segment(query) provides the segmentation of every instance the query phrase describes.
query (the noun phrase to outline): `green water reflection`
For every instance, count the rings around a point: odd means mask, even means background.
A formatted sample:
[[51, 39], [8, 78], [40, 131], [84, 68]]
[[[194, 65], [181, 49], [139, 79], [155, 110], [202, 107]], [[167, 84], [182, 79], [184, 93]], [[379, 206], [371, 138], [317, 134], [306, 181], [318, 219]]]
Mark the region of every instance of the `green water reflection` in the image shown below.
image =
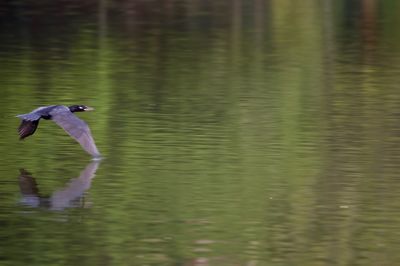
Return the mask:
[[[400, 260], [400, 196], [399, 192], [400, 126], [399, 120], [400, 100], [400, 66], [399, 3], [395, 1], [222, 1], [211, 2], [166, 1], [161, 5], [145, 1], [103, 1], [94, 4], [72, 1], [56, 7], [46, 1], [41, 4], [20, 1], [21, 5], [1, 4], [0, 51], [0, 101], [2, 109], [0, 148], [0, 265], [359, 265], [396, 265]], [[22, 142], [18, 141], [16, 114], [25, 113], [40, 105], [60, 104], [85, 104], [95, 107], [95, 112], [79, 114], [90, 126], [99, 149], [106, 158], [99, 164], [91, 162], [87, 154], [54, 123], [42, 121], [36, 134]], [[21, 179], [20, 168], [30, 173]]]

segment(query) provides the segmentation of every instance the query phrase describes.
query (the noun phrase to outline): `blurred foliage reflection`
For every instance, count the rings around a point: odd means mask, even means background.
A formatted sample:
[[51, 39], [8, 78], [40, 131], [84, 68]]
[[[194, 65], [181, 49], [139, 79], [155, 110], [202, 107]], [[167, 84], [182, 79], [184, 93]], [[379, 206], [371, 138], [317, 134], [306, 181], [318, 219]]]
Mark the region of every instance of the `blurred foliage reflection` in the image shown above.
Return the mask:
[[[400, 154], [399, 92], [400, 66], [399, 1], [328, 1], [148, 1], [31, 1], [1, 1], [0, 8], [0, 98], [3, 120], [0, 126], [0, 225], [0, 265], [343, 265], [396, 265], [399, 260], [400, 204], [398, 175]], [[35, 208], [22, 204], [18, 182], [19, 168], [26, 168], [35, 176], [41, 195], [46, 196], [60, 190], [88, 164], [89, 158], [72, 139], [53, 123], [43, 121], [36, 135], [20, 143], [15, 130], [19, 121], [14, 116], [39, 106], [57, 104], [85, 104], [96, 107], [96, 112], [78, 115], [89, 123], [100, 150], [107, 157], [99, 166], [91, 187], [75, 191], [85, 204], [72, 204], [55, 212], [43, 207]]]

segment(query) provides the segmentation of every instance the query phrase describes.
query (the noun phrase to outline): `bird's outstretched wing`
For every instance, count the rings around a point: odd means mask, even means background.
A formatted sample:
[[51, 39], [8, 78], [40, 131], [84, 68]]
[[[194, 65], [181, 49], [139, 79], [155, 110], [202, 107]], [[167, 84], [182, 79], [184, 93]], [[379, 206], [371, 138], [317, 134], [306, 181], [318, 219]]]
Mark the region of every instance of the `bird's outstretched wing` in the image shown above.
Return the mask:
[[39, 192], [37, 186], [37, 184], [34, 177], [33, 177], [31, 173], [30, 173], [24, 169], [20, 169], [19, 182], [20, 189], [22, 194], [24, 195], [31, 196], [38, 196]]
[[41, 203], [41, 197], [35, 179], [30, 173], [23, 169], [20, 169], [19, 182], [20, 191], [22, 196], [21, 203], [28, 206], [33, 207], [39, 207]]
[[38, 126], [39, 122], [39, 120], [35, 120], [31, 121], [27, 120], [22, 120], [22, 121], [18, 129], [19, 137], [20, 135], [20, 140], [22, 140], [27, 137], [33, 134], [36, 130]]
[[99, 165], [98, 161], [92, 162], [86, 166], [86, 167], [81, 173], [79, 177], [71, 179], [68, 185], [62, 189], [54, 192], [50, 198], [52, 209], [57, 210], [61, 210], [67, 207], [71, 207], [74, 200], [83, 196], [85, 191], [89, 189], [91, 185], [91, 182], [95, 175], [97, 169]]
[[38, 126], [39, 122], [40, 119], [43, 118], [47, 117], [50, 110], [57, 106], [52, 105], [50, 106], [40, 107], [36, 109], [29, 113], [17, 115], [16, 117], [19, 117], [22, 121], [18, 129], [18, 132], [21, 140], [33, 134], [36, 130]]
[[96, 146], [90, 130], [88, 126], [84, 121], [80, 119], [68, 110], [64, 111], [59, 111], [52, 115], [52, 120], [62, 128], [82, 146], [84, 150], [90, 154], [94, 157], [99, 157], [100, 154]]

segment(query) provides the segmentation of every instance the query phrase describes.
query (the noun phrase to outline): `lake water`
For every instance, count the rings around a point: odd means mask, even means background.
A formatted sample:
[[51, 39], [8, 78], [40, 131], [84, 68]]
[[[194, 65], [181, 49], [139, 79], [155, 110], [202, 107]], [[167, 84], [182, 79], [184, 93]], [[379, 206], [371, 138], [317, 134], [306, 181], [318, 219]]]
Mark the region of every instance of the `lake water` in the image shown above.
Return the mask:
[[[0, 265], [201, 265], [205, 266], [326, 265], [399, 265], [400, 259], [400, 34], [400, 1], [329, 1], [259, 1], [122, 1], [52, 1], [8, 1], [0, 4], [0, 101], [2, 122], [0, 126]], [[15, 115], [28, 112], [39, 106], [53, 104], [84, 104], [94, 107], [96, 111], [77, 114], [89, 124], [99, 149], [106, 158], [96, 163], [54, 122], [41, 121], [37, 133], [23, 141], [19, 141], [16, 129], [20, 121]]]

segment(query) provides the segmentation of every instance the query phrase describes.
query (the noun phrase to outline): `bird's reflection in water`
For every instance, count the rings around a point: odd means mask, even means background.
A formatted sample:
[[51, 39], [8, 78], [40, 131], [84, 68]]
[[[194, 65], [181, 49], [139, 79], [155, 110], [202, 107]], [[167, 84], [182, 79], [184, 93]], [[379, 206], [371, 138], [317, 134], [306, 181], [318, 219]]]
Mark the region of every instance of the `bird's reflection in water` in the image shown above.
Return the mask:
[[22, 195], [21, 204], [33, 207], [42, 207], [54, 210], [62, 210], [69, 207], [79, 207], [79, 201], [82, 197], [85, 191], [89, 189], [91, 185], [91, 182], [94, 177], [100, 163], [99, 161], [95, 161], [88, 164], [84, 170], [80, 173], [79, 177], [71, 179], [70, 181], [63, 189], [53, 192], [51, 196], [47, 197], [40, 195], [37, 183], [34, 177], [29, 172], [24, 169], [20, 169], [19, 182], [20, 190]]

